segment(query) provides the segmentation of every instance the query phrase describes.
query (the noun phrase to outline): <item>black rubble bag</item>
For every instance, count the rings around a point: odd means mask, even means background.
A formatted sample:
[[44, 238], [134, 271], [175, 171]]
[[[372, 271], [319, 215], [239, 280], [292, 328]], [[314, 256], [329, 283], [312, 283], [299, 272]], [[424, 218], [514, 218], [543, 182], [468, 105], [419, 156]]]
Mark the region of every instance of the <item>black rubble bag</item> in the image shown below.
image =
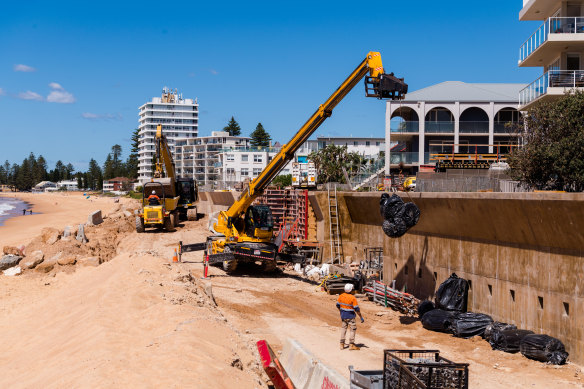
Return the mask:
[[563, 343], [557, 339], [547, 335], [531, 334], [532, 335], [527, 335], [521, 340], [520, 347], [521, 354], [528, 358], [557, 365], [561, 365], [565, 363], [568, 356], [568, 354], [565, 350]]
[[380, 202], [380, 209], [382, 218], [386, 220], [390, 220], [397, 216], [402, 209], [404, 205], [404, 203], [400, 196], [394, 194], [390, 197], [387, 193], [383, 193]]
[[440, 309], [434, 309], [424, 314], [421, 319], [422, 324], [425, 329], [433, 331], [444, 332], [451, 333], [451, 326], [454, 319], [455, 313], [453, 312], [447, 311]]
[[525, 336], [533, 334], [533, 332], [528, 330], [513, 329], [509, 330], [500, 330], [494, 331], [490, 337], [489, 342], [493, 350], [499, 350], [510, 353], [516, 353], [520, 351], [520, 345], [522, 340]]
[[413, 202], [409, 202], [404, 204], [403, 208], [400, 211], [396, 218], [398, 217], [402, 219], [408, 228], [408, 229], [414, 226], [418, 223], [420, 216], [420, 210]]
[[419, 318], [423, 318], [424, 314], [430, 311], [435, 309], [435, 306], [433, 302], [429, 300], [424, 300], [426, 301], [421, 302], [419, 306], [418, 307], [418, 312]]
[[403, 236], [407, 231], [407, 227], [403, 220], [399, 219], [394, 219], [393, 221], [385, 220], [382, 225], [382, 229], [386, 235], [393, 238], [397, 238]]
[[463, 312], [467, 312], [468, 288], [468, 281], [458, 277], [454, 272], [448, 279], [441, 284], [436, 293], [436, 308], [452, 311]]
[[486, 341], [490, 342], [490, 340], [494, 333], [497, 332], [509, 330], [514, 330], [518, 328], [515, 325], [501, 322], [494, 322], [487, 326], [483, 335], [483, 337]]
[[493, 319], [488, 315], [479, 313], [468, 312], [466, 313], [461, 313], [456, 315], [452, 323], [452, 331], [455, 337], [468, 338], [475, 336], [482, 336], [484, 333], [487, 326], [493, 323]]

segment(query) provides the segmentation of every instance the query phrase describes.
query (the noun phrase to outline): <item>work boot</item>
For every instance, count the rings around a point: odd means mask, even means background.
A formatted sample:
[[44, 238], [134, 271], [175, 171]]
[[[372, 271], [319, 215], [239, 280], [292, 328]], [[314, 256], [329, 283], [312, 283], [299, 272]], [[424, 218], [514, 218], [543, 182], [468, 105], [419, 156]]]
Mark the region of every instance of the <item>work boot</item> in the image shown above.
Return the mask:
[[360, 347], [355, 345], [354, 343], [351, 343], [349, 347], [349, 350], [360, 350]]
[[343, 342], [341, 342], [340, 345], [340, 349], [343, 350], [344, 350], [345, 346]]

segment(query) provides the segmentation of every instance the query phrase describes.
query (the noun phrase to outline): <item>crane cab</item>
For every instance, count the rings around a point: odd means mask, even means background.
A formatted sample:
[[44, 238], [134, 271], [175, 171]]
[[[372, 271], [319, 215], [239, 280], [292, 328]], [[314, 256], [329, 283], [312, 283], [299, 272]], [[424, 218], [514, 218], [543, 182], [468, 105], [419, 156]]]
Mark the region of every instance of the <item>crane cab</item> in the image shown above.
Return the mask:
[[273, 226], [274, 226], [272, 214], [268, 205], [255, 205], [248, 208], [245, 214], [244, 221], [244, 231], [246, 236], [250, 238], [270, 241], [273, 235]]

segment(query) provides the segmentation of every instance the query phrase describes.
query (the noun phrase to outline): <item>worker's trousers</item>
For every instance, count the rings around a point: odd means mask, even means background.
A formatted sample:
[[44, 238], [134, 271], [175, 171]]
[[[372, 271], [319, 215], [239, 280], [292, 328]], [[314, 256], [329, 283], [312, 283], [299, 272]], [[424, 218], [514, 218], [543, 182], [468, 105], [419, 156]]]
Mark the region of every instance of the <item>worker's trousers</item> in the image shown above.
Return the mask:
[[353, 344], [355, 341], [355, 335], [357, 327], [355, 318], [351, 318], [353, 319], [346, 319], [342, 320], [342, 324], [341, 335], [340, 343], [345, 343], [345, 339], [347, 328], [348, 326], [350, 330], [349, 339], [349, 344]]

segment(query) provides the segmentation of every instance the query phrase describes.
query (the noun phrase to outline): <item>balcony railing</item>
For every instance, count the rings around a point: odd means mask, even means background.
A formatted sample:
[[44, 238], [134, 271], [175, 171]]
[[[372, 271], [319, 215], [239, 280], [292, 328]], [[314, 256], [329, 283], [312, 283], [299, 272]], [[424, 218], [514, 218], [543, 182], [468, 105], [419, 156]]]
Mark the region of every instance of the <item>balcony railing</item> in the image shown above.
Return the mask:
[[584, 17], [553, 17], [546, 20], [525, 42], [520, 48], [519, 55], [520, 62], [522, 62], [546, 41], [550, 34], [584, 33]]
[[397, 123], [391, 123], [390, 128], [392, 133], [402, 133], [400, 132], [409, 133], [418, 133], [419, 131], [419, 121], [403, 121], [405, 122]]
[[398, 164], [403, 162], [404, 164], [408, 164], [417, 163], [419, 160], [419, 153], [417, 152], [391, 152], [390, 155], [390, 164]]
[[521, 106], [525, 105], [546, 94], [549, 87], [571, 88], [584, 87], [584, 71], [580, 70], [573, 71], [561, 70], [553, 70], [545, 73], [540, 77], [521, 91], [519, 98]]
[[489, 130], [489, 121], [459, 121], [459, 133], [463, 134], [476, 133], [481, 133], [488, 134]]
[[428, 133], [454, 133], [454, 121], [447, 121], [449, 122], [441, 121], [426, 121], [425, 124], [425, 132]]

